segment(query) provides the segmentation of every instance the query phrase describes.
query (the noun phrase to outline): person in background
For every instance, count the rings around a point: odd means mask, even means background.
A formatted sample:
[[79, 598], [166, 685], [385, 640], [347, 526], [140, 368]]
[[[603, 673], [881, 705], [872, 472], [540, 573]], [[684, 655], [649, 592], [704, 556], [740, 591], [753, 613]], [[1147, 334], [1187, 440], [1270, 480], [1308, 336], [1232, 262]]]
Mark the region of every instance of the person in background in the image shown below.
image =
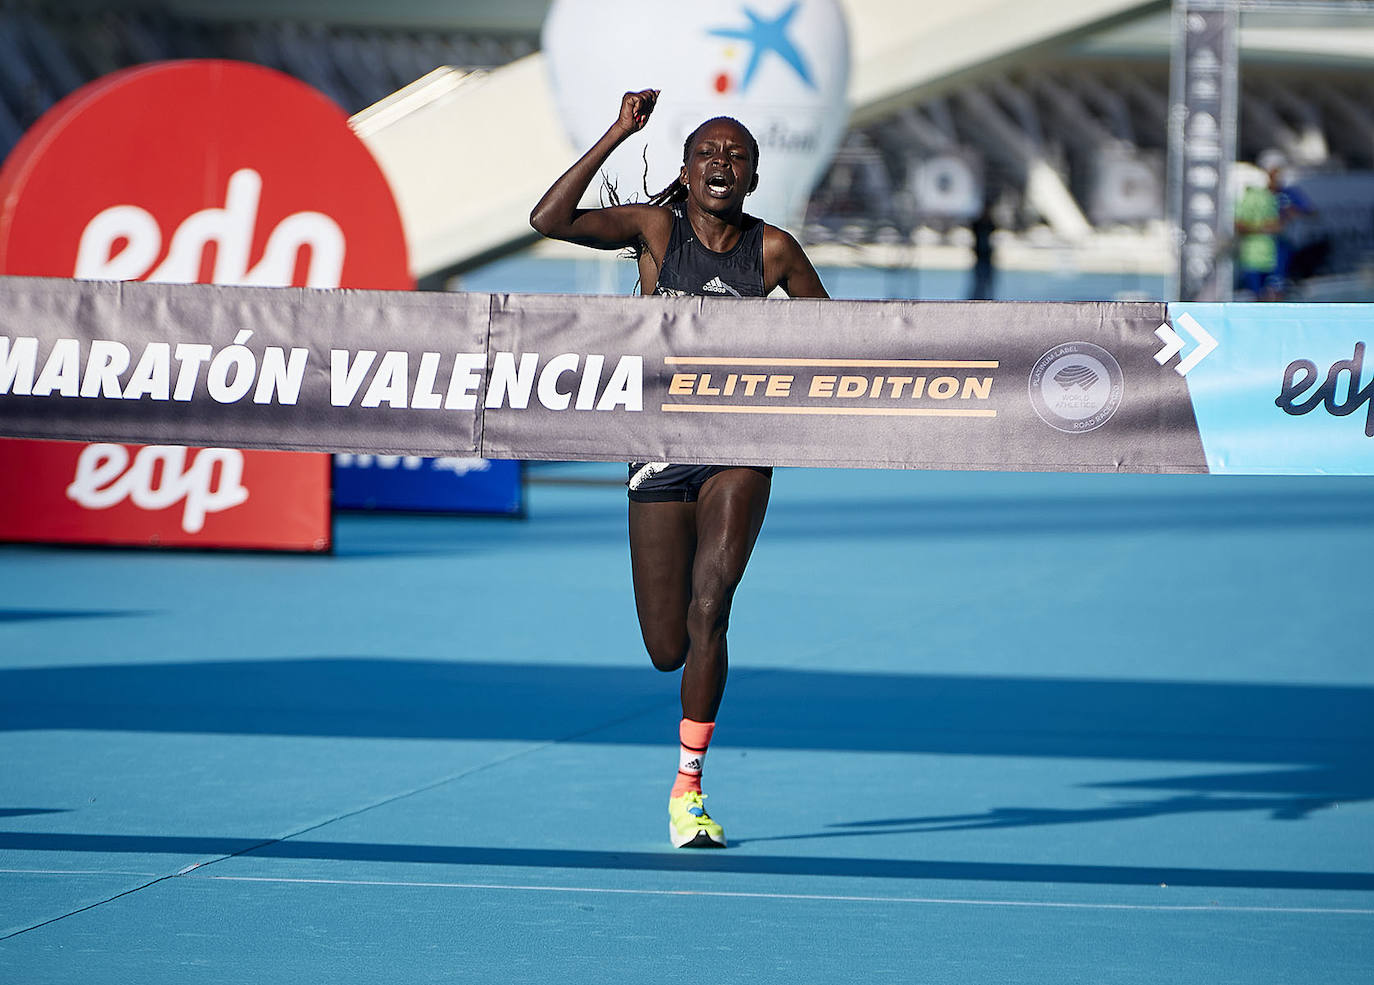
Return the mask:
[[991, 300], [994, 295], [994, 273], [992, 236], [996, 229], [992, 214], [992, 198], [985, 198], [980, 212], [969, 224], [973, 235], [974, 262], [969, 296], [969, 300]]
[[[1266, 183], [1245, 186], [1235, 208], [1235, 229], [1237, 236], [1237, 267], [1241, 288], [1258, 300], [1278, 300], [1282, 298], [1281, 277], [1278, 267], [1279, 248], [1278, 243], [1282, 224], [1277, 193], [1277, 165], [1267, 176]], [[1262, 155], [1262, 163], [1272, 163]]]
[[1315, 207], [1299, 186], [1289, 180], [1288, 162], [1281, 152], [1269, 151], [1261, 156], [1258, 163], [1266, 172], [1269, 189], [1275, 194], [1280, 226], [1276, 242], [1277, 252], [1275, 273], [1280, 291], [1287, 295], [1295, 281], [1309, 277], [1318, 260], [1311, 254], [1315, 251], [1308, 247], [1298, 248], [1294, 231], [1301, 219], [1317, 214]]

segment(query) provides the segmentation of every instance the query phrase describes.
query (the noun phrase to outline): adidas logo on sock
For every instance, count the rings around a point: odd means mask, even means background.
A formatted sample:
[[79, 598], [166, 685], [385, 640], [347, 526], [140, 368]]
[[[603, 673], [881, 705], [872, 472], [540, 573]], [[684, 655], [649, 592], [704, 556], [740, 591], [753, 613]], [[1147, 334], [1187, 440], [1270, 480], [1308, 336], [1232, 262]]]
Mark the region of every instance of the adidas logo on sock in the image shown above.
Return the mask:
[[706, 292], [718, 294], [728, 294], [737, 297], [741, 296], [737, 290], [726, 284], [717, 276], [702, 286], [701, 290]]

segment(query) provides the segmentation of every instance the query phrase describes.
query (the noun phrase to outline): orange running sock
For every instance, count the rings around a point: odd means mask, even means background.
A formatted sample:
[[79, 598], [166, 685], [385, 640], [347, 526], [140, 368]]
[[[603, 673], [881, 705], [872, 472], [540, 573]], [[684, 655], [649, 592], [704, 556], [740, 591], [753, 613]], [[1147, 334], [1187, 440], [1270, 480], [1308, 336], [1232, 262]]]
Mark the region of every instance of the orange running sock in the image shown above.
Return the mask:
[[680, 753], [678, 774], [670, 796], [676, 797], [687, 791], [701, 791], [701, 777], [706, 755], [715, 726], [715, 722], [705, 723], [683, 718], [679, 725], [680, 745]]

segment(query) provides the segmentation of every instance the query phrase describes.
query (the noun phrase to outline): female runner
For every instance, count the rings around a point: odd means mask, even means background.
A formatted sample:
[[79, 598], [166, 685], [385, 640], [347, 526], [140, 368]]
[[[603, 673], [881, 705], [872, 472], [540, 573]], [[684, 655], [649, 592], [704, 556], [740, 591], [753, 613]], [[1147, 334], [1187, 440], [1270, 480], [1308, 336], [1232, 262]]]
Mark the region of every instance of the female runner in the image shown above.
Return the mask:
[[[664, 672], [682, 669], [679, 771], [669, 799], [670, 838], [675, 847], [725, 847], [724, 830], [704, 811], [700, 777], [728, 673], [726, 634], [732, 600], [761, 527], [769, 497], [772, 469], [656, 463], [631, 463], [629, 483], [629, 540], [636, 607], [644, 641], [654, 666]], [[729, 117], [705, 121], [685, 140], [683, 165], [675, 182], [645, 203], [582, 210], [577, 204], [610, 154], [626, 139], [646, 126], [660, 92], [648, 90], [623, 95], [619, 116], [597, 143], [550, 187], [531, 214], [531, 225], [544, 236], [601, 249], [631, 248], [637, 257], [642, 294], [764, 297], [780, 286], [791, 297], [827, 298], [815, 269], [791, 234], [743, 213], [744, 198], [757, 187], [758, 143], [744, 126]]]

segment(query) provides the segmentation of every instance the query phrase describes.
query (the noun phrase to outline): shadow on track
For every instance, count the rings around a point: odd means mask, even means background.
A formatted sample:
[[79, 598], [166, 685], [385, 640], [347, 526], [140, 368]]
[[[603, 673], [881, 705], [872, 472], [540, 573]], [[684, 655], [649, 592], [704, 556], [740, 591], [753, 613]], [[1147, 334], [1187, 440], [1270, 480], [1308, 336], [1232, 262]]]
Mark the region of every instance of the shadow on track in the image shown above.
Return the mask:
[[[918, 831], [1048, 825], [1193, 812], [1264, 810], [1277, 819], [1301, 819], [1328, 803], [1374, 800], [1374, 687], [1024, 678], [755, 670], [731, 678], [732, 719], [716, 736], [720, 747], [1255, 764], [1265, 769], [1128, 780], [1103, 787], [1168, 792], [1169, 797], [1077, 810], [1045, 810], [1007, 806], [983, 815], [854, 822], [852, 829], [808, 836], [851, 836], [865, 829]], [[542, 741], [663, 745], [662, 719], [645, 710], [673, 703], [676, 681], [645, 669], [598, 666], [323, 658], [255, 661], [65, 667], [0, 670], [0, 730], [86, 730], [371, 738]]]
[[79, 619], [118, 618], [152, 615], [152, 611], [132, 610], [82, 610], [44, 609], [0, 609], [0, 624], [49, 620], [53, 621]]
[[1374, 891], [1374, 873], [1012, 863], [1002, 863], [830, 857], [758, 856], [732, 852], [627, 852], [303, 841], [256, 841], [251, 839], [0, 832], [0, 850], [156, 854], [224, 857], [238, 855], [269, 858], [465, 866], [788, 875], [985, 882], [1208, 887], [1221, 888]]
[[[742, 671], [731, 678], [732, 721], [716, 737], [720, 745], [742, 747], [1278, 764], [1323, 768], [1322, 786], [1374, 761], [1374, 687], [1356, 686], [861, 673], [762, 669]], [[0, 671], [0, 730], [63, 729], [338, 737], [556, 741], [624, 717], [626, 710], [675, 696], [676, 681], [639, 667], [322, 657], [289, 659], [16, 668]], [[662, 744], [661, 721], [625, 723], [578, 741]], [[1275, 775], [1283, 793], [1297, 793], [1303, 782]], [[1235, 782], [1251, 783], [1255, 774], [1242, 774]]]

